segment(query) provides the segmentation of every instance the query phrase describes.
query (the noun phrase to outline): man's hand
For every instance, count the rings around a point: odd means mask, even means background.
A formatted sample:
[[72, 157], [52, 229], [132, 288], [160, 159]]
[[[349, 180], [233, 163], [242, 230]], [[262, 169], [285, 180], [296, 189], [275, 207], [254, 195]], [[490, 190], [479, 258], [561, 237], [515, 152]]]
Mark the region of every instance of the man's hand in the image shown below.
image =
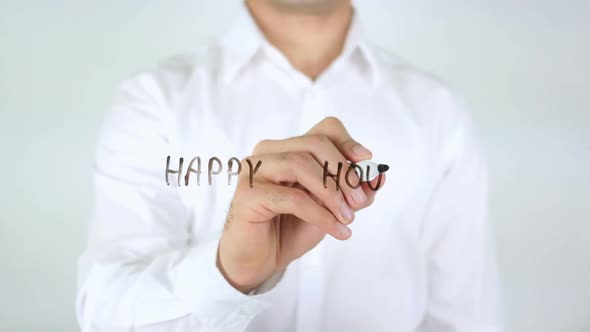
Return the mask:
[[[228, 281], [238, 290], [246, 292], [257, 287], [276, 272], [286, 268], [289, 263], [303, 255], [314, 247], [328, 234], [339, 240], [347, 240], [351, 235], [351, 230], [346, 226], [353, 221], [355, 211], [369, 206], [373, 201], [375, 194], [364, 182], [358, 189], [351, 189], [343, 180], [350, 161], [355, 162], [372, 158], [371, 152], [352, 139], [341, 122], [337, 118], [329, 117], [318, 123], [304, 135], [283, 140], [265, 140], [258, 143], [250, 159], [254, 165], [261, 159], [262, 163], [254, 178], [253, 188], [249, 186], [248, 175], [240, 174], [218, 250], [218, 266]], [[343, 163], [340, 191], [336, 189], [336, 182], [330, 181], [325, 189], [323, 183], [323, 164], [328, 161], [330, 174], [336, 174], [339, 161]], [[356, 184], [359, 180], [355, 172], [349, 172], [350, 182]]]

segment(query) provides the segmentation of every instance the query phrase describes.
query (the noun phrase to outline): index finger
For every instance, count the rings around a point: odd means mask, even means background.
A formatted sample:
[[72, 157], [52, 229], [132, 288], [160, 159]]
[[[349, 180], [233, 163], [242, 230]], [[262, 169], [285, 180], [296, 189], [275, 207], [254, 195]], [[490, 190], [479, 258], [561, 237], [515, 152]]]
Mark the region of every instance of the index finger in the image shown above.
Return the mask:
[[341, 121], [335, 117], [327, 117], [315, 125], [304, 135], [323, 135], [328, 137], [345, 158], [352, 162], [356, 162], [364, 160], [371, 159], [372, 155], [371, 151], [366, 148], [352, 138]]

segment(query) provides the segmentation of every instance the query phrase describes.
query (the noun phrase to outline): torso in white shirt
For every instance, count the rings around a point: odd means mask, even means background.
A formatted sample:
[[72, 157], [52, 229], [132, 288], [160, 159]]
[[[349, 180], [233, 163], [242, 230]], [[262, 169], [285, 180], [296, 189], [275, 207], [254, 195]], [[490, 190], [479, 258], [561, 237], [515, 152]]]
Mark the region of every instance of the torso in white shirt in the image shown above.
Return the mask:
[[[148, 173], [161, 174], [161, 185], [165, 187], [164, 173], [166, 154], [177, 165], [178, 158], [201, 157], [204, 167], [211, 156], [222, 160], [224, 172], [214, 177], [212, 186], [208, 184], [206, 172], [202, 174], [199, 187], [193, 179], [189, 185], [164, 190], [176, 190], [190, 218], [187, 228], [191, 245], [215, 236], [222, 230], [235, 185], [227, 185], [227, 161], [232, 157], [243, 158], [249, 155], [258, 141], [265, 139], [278, 139], [301, 135], [324, 117], [333, 116], [341, 120], [353, 138], [371, 150], [375, 162], [388, 164], [387, 183], [379, 192], [373, 205], [356, 213], [351, 240], [339, 241], [327, 237], [316, 247], [290, 265], [278, 283], [260, 296], [269, 305], [259, 313], [240, 312], [246, 322], [236, 323], [250, 331], [415, 331], [428, 315], [432, 287], [436, 287], [437, 301], [449, 300], [448, 313], [444, 307], [431, 310], [435, 322], [449, 320], [449, 331], [465, 331], [483, 322], [469, 316], [462, 323], [462, 297], [466, 299], [465, 315], [470, 316], [475, 310], [492, 311], [495, 296], [489, 296], [490, 307], [473, 309], [469, 307], [474, 296], [473, 305], [487, 305], [489, 295], [471, 294], [467, 292], [484, 292], [479, 288], [462, 287], [461, 281], [432, 280], [438, 276], [433, 269], [458, 269], [444, 274], [461, 273], [462, 252], [450, 250], [432, 266], [432, 249], [460, 231], [446, 221], [453, 216], [455, 206], [441, 208], [440, 223], [432, 213], [432, 205], [439, 185], [468, 136], [468, 121], [456, 100], [442, 84], [363, 40], [353, 24], [343, 55], [314, 82], [292, 68], [281, 54], [257, 35], [251, 19], [243, 16], [225, 37], [199, 54], [169, 59], [156, 71], [137, 76], [165, 114], [156, 131], [168, 133], [164, 151], [156, 147], [143, 162], [159, 161], [156, 165], [145, 165]], [[179, 313], [169, 314], [170, 321], [155, 323], [145, 331], [197, 331], [217, 327], [206, 318], [188, 315], [181, 319]], [[483, 206], [467, 206], [463, 209], [475, 209], [473, 215], [479, 215]], [[478, 266], [465, 269], [465, 275], [481, 270]], [[466, 194], [462, 192], [454, 193], [449, 185], [447, 196]], [[466, 239], [465, 249], [479, 238]], [[156, 220], [159, 216], [149, 215], [143, 220]], [[461, 303], [452, 304], [454, 295]], [[141, 175], [128, 173], [132, 179]], [[95, 243], [102, 243], [99, 234]], [[465, 190], [460, 183], [457, 190]]]

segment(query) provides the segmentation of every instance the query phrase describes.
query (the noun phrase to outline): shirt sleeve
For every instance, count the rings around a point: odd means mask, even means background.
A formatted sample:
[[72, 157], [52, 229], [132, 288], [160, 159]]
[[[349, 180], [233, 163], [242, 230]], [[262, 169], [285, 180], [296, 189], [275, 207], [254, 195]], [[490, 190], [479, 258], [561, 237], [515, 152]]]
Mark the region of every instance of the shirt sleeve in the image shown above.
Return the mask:
[[193, 215], [179, 197], [177, 185], [166, 186], [164, 178], [166, 156], [174, 154], [170, 129], [172, 125], [165, 103], [161, 86], [152, 74], [140, 74], [122, 85], [112, 111], [103, 125], [97, 148], [96, 163], [93, 169], [95, 188], [95, 207], [89, 231], [88, 248], [79, 259], [78, 276], [77, 315], [82, 331], [162, 331], [207, 331], [211, 330], [242, 331], [253, 317], [270, 306], [266, 293], [247, 295], [236, 290], [226, 281], [216, 266], [219, 233], [200, 234], [197, 241], [190, 234]]
[[439, 149], [445, 162], [440, 172], [441, 176], [430, 198], [424, 221], [423, 234], [428, 253], [429, 283], [429, 299], [427, 313], [420, 330], [422, 332], [497, 332], [503, 330], [499, 311], [498, 280], [491, 233], [488, 222], [487, 195], [487, 166], [468, 114], [461, 105], [457, 106], [453, 101], [452, 114], [440, 122], [445, 128], [437, 141], [444, 142], [444, 147]]

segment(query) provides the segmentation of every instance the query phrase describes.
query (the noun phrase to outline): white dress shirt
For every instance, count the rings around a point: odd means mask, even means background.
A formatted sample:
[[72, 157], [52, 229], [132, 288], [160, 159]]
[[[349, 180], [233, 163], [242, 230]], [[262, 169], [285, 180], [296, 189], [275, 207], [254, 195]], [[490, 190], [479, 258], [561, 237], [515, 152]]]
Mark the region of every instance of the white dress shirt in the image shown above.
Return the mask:
[[[502, 331], [498, 311], [496, 270], [486, 216], [486, 167], [468, 116], [455, 96], [438, 81], [366, 41], [355, 16], [342, 55], [314, 82], [293, 68], [282, 54], [265, 40], [245, 8], [234, 25], [221, 39], [199, 52], [166, 60], [157, 69], [140, 73], [122, 84], [113, 109], [102, 127], [95, 164], [95, 208], [90, 228], [88, 250], [80, 257], [77, 314], [83, 332], [98, 331], [354, 331], [491, 332]], [[241, 159], [251, 154], [255, 144], [262, 139], [279, 139], [300, 135], [326, 116], [337, 116], [355, 139], [373, 152], [373, 161], [390, 165], [386, 183], [371, 206], [356, 213], [350, 240], [339, 241], [327, 236], [320, 244], [250, 295], [234, 290], [216, 267], [217, 246], [237, 179], [228, 185], [227, 164], [230, 157]], [[165, 185], [166, 156], [171, 156], [171, 168], [178, 168], [180, 156], [185, 159], [184, 170], [192, 157], [201, 157], [203, 170], [198, 186], [194, 174], [188, 186], [176, 184], [176, 175], [170, 174], [171, 185]], [[208, 159], [215, 156], [223, 162], [223, 172], [207, 182]]]

